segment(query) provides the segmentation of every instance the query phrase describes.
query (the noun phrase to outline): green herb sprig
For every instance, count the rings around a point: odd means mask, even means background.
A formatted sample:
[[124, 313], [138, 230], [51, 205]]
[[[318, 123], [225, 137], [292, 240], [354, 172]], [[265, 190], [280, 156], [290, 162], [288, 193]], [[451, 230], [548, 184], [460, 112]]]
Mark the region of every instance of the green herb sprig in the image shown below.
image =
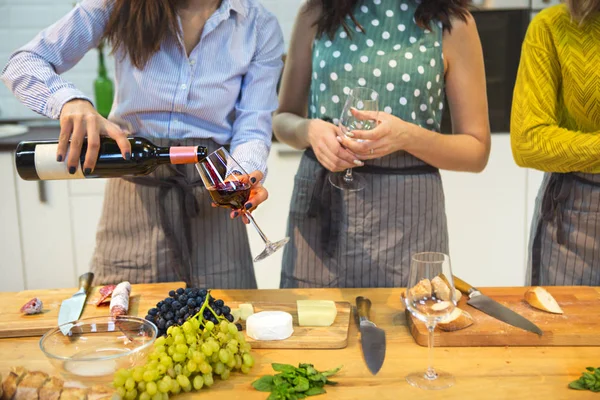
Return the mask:
[[569, 383], [569, 388], [577, 390], [589, 390], [593, 392], [600, 392], [600, 367], [596, 368], [592, 367], [586, 367], [587, 372], [583, 372], [581, 377], [579, 379]]
[[325, 385], [334, 385], [338, 383], [327, 379], [331, 376], [338, 372], [342, 366], [327, 371], [321, 372], [317, 371], [312, 364], [300, 363], [297, 369], [294, 365], [273, 363], [272, 368], [280, 374], [273, 375], [266, 375], [253, 382], [252, 385], [256, 390], [271, 393], [267, 400], [292, 400], [303, 399], [307, 397], [326, 393]]

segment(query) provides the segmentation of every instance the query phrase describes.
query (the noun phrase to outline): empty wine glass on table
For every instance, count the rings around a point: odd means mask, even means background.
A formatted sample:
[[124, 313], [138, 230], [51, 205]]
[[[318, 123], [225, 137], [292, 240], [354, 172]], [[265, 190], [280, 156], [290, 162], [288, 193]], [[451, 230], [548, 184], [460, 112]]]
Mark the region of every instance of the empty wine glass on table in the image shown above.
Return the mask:
[[248, 174], [230, 154], [225, 148], [221, 147], [209, 155], [202, 161], [195, 165], [207, 190], [215, 203], [222, 206], [229, 207], [244, 214], [257, 231], [265, 244], [265, 248], [262, 253], [254, 258], [255, 262], [262, 260], [274, 253], [281, 248], [289, 241], [288, 237], [276, 242], [271, 242], [259, 227], [250, 212], [245, 209], [244, 205], [247, 201], [250, 195], [252, 185]]
[[442, 389], [452, 386], [455, 380], [453, 376], [446, 372], [434, 369], [433, 360], [434, 330], [438, 322], [447, 320], [456, 307], [455, 290], [449, 255], [442, 253], [432, 252], [416, 253], [412, 258], [407, 289], [405, 295], [405, 304], [410, 313], [426, 325], [429, 333], [428, 343], [429, 347], [429, 365], [426, 371], [421, 371], [409, 374], [406, 378], [409, 384], [424, 389]]
[[[348, 138], [352, 136], [347, 134], [355, 130], [369, 130], [374, 129], [377, 125], [377, 119], [369, 120], [364, 120], [356, 118], [352, 111], [353, 108], [360, 111], [373, 111], [378, 112], [378, 93], [368, 88], [358, 87], [351, 90], [348, 95], [340, 117], [339, 126], [341, 130]], [[342, 173], [329, 173], [329, 180], [332, 185], [341, 190], [354, 191], [358, 191], [364, 189], [366, 185], [365, 179], [359, 174], [354, 173], [351, 168]]]

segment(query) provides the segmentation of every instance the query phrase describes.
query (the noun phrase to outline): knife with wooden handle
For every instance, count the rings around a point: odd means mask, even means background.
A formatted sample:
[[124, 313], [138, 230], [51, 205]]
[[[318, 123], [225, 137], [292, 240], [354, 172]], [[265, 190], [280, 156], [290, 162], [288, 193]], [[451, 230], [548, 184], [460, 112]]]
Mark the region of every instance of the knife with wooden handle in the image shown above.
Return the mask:
[[503, 305], [483, 294], [476, 288], [457, 277], [453, 275], [454, 287], [469, 297], [467, 304], [501, 321], [511, 325], [537, 334], [541, 336], [543, 333], [539, 327], [524, 317], [520, 315]]

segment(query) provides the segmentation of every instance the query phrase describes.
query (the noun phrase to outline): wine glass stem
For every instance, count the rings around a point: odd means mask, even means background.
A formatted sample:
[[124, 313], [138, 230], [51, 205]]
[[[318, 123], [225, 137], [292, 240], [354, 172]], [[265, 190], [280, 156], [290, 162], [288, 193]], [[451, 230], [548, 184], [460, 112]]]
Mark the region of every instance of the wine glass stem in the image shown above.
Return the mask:
[[353, 178], [352, 173], [352, 169], [350, 168], [351, 169], [347, 169], [345, 173], [344, 178], [343, 178], [345, 182], [352, 182]]
[[265, 244], [269, 244], [270, 242], [264, 233], [259, 227], [250, 212], [244, 211], [242, 211], [257, 231], [264, 242]]
[[431, 380], [436, 379], [437, 375], [434, 369], [433, 364], [433, 357], [434, 337], [434, 333], [435, 325], [428, 325], [428, 337], [429, 335], [428, 344], [428, 368], [426, 372], [426, 378]]

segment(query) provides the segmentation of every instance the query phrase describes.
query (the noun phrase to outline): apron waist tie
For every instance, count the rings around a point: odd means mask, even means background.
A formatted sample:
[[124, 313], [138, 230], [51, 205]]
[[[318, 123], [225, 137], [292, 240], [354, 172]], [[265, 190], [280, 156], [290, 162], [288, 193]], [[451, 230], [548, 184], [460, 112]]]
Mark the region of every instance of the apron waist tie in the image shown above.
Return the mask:
[[[342, 217], [341, 209], [343, 202], [342, 190], [336, 189], [334, 190], [333, 186], [329, 183], [327, 178], [329, 171], [322, 166], [316, 178], [315, 189], [310, 200], [308, 211], [308, 218], [314, 218], [319, 216], [323, 222], [321, 225], [321, 233], [323, 250], [331, 257], [337, 248]], [[361, 173], [384, 175], [422, 175], [439, 173], [438, 168], [428, 165], [423, 165], [399, 168], [385, 167], [366, 165], [359, 168]], [[317, 162], [319, 162], [312, 148], [306, 148], [305, 155], [309, 158]]]
[[[171, 249], [176, 260], [174, 267], [175, 272], [179, 279], [184, 281], [189, 286], [193, 284], [192, 280], [193, 270], [191, 258], [191, 219], [195, 218], [199, 213], [199, 205], [193, 190], [196, 187], [204, 185], [201, 180], [190, 182], [183, 171], [177, 168], [179, 166], [169, 165], [167, 166], [174, 174], [163, 179], [159, 179], [147, 176], [123, 177], [124, 180], [147, 187], [154, 187], [159, 189], [159, 220], [168, 244]], [[176, 190], [179, 198], [181, 220], [184, 231], [184, 239], [180, 244], [176, 239], [173, 225], [167, 214], [165, 199], [170, 190]]]

